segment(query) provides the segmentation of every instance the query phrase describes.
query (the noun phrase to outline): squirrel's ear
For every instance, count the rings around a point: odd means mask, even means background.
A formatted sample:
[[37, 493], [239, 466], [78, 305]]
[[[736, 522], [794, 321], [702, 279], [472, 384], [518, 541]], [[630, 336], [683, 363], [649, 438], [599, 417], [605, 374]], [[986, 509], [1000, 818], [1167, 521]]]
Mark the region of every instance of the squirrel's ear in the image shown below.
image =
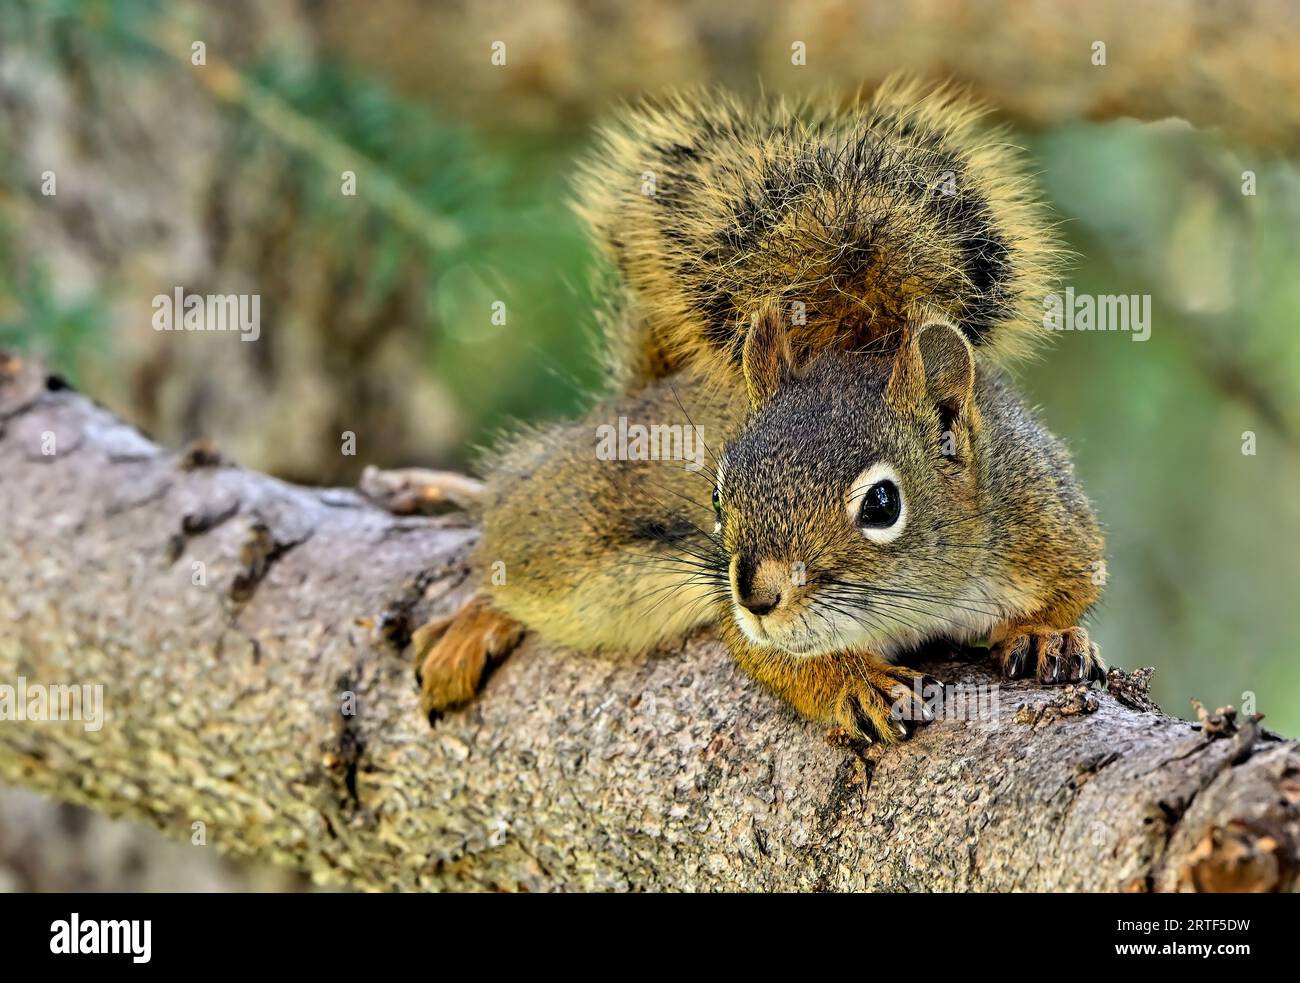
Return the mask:
[[921, 327], [905, 340], [896, 360], [886, 391], [888, 399], [898, 405], [924, 397], [932, 401], [945, 413], [956, 416], [961, 414], [973, 396], [974, 382], [974, 355], [971, 346], [961, 331], [946, 322], [932, 322]]
[[794, 361], [787, 332], [775, 308], [768, 307], [753, 316], [743, 347], [742, 367], [751, 408], [756, 408], [770, 397], [784, 381], [794, 374]]
[[974, 388], [974, 355], [971, 345], [961, 331], [947, 323], [937, 322], [924, 326], [917, 336], [916, 344], [924, 367], [927, 391], [932, 399], [941, 407], [954, 414], [960, 414], [972, 397]]

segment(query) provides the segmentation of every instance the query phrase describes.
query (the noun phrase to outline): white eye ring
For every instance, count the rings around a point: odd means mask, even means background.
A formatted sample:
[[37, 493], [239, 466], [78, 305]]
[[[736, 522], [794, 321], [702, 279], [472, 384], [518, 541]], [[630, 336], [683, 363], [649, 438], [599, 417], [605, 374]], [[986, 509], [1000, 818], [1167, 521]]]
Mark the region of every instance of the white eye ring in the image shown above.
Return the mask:
[[[850, 522], [859, 529], [865, 538], [878, 545], [885, 545], [896, 540], [905, 528], [908, 517], [907, 497], [904, 492], [903, 484], [896, 470], [887, 462], [880, 461], [873, 464], [860, 473], [851, 485], [845, 499], [847, 512]], [[883, 528], [858, 526], [858, 518], [863, 500], [868, 490], [881, 481], [891, 481], [898, 490], [900, 507], [898, 516], [891, 526]]]

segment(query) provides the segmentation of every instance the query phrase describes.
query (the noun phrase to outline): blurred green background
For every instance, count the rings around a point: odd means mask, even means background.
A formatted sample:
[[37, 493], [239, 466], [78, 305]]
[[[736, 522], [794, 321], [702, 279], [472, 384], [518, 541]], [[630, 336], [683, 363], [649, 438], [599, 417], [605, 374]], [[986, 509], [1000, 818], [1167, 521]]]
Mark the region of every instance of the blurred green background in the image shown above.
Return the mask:
[[[552, 0], [532, 5], [304, 2], [204, 4], [126, 0], [11, 0], [0, 6], [0, 346], [38, 353], [95, 398], [167, 444], [207, 435], [242, 464], [308, 483], [352, 483], [365, 463], [472, 468], [475, 450], [515, 421], [570, 414], [602, 386], [592, 252], [567, 205], [567, 183], [595, 119], [615, 101], [669, 86], [719, 79], [745, 91], [851, 90], [897, 66], [954, 75], [991, 100], [1029, 154], [1078, 260], [1066, 279], [1078, 293], [1151, 295], [1152, 338], [1139, 344], [1124, 333], [1069, 333], [1018, 375], [1051, 428], [1067, 440], [1108, 532], [1109, 584], [1093, 630], [1111, 664], [1155, 666], [1154, 695], [1168, 712], [1190, 715], [1189, 700], [1253, 706], [1280, 732], [1300, 735], [1300, 630], [1290, 618], [1300, 572], [1300, 340], [1294, 321], [1300, 306], [1300, 175], [1286, 157], [1290, 137], [1248, 75], [1267, 59], [1203, 59], [1218, 71], [1219, 88], [1187, 99], [1221, 129], [1110, 117], [1158, 117], [1180, 108], [1177, 80], [1162, 104], [1148, 105], [1151, 66], [1131, 56], [1135, 36], [1158, 46], [1165, 26], [1158, 4], [1101, 4], [1094, 15], [1129, 19], [1083, 25], [997, 4], [914, 28], [889, 4], [811, 3], [803, 20], [775, 3], [741, 14], [701, 0], [633, 10]], [[191, 292], [260, 294], [263, 340], [153, 332], [150, 299], [180, 286]], [[1103, 76], [1087, 59], [1092, 37], [1110, 37], [1114, 72]], [[789, 38], [806, 40], [808, 64], [792, 71]], [[507, 38], [508, 64], [490, 65], [490, 42]], [[1235, 71], [1254, 102], [1226, 98]], [[357, 434], [357, 457], [339, 454], [341, 432]], [[357, 195], [340, 193], [342, 170], [356, 172]], [[41, 194], [44, 173], [54, 172], [57, 194]], [[1255, 434], [1255, 454], [1242, 454], [1245, 432]], [[493, 324], [494, 303], [505, 303], [505, 324]]]

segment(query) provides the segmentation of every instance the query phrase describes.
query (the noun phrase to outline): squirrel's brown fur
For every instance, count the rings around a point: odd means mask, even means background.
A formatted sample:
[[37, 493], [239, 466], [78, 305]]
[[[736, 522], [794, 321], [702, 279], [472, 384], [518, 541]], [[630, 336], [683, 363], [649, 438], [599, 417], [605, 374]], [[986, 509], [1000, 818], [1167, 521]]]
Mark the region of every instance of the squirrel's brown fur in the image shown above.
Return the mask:
[[695, 91], [627, 110], [607, 124], [578, 181], [578, 207], [625, 286], [626, 315], [617, 323], [616, 350], [636, 364], [640, 378], [662, 377], [690, 364], [725, 373], [739, 368], [740, 347], [751, 317], [761, 306], [776, 303], [791, 323], [791, 341], [798, 358], [835, 348], [879, 351], [895, 346], [902, 327], [921, 305], [959, 327], [981, 351], [995, 357], [1023, 353], [1041, 331], [1041, 306], [1061, 253], [1044, 211], [1032, 194], [1020, 157], [999, 132], [980, 128], [981, 109], [948, 87], [924, 91], [915, 82], [889, 81], [862, 105], [841, 106], [828, 99], [791, 102], [779, 98], [748, 106], [723, 91]]
[[[920, 677], [892, 661], [929, 641], [988, 638], [1006, 675], [1055, 682], [1090, 680], [1100, 671], [1100, 655], [1076, 622], [1101, 592], [1101, 536], [1063, 448], [1018, 400], [999, 372], [999, 359], [1025, 349], [1042, 328], [1034, 313], [1060, 252], [1014, 153], [976, 126], [977, 112], [950, 92], [891, 83], [863, 105], [845, 108], [771, 101], [748, 107], [723, 93], [697, 93], [622, 114], [582, 173], [580, 208], [620, 272], [608, 325], [620, 389], [578, 421], [529, 431], [508, 444], [489, 465], [477, 562], [484, 580], [479, 597], [453, 624], [422, 635], [424, 707], [432, 714], [463, 701], [523, 626], [579, 651], [644, 649], [717, 624], [740, 666], [803, 713], [855, 738], [894, 740], [927, 714], [909, 685]], [[694, 462], [602, 453], [602, 436], [628, 422], [703, 432]]]

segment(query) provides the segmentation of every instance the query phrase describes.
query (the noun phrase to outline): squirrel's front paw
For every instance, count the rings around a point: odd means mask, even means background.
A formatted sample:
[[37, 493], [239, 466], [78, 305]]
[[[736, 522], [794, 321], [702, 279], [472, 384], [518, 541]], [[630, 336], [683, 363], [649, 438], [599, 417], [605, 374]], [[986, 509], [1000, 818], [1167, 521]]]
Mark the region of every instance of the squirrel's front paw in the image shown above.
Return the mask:
[[421, 689], [421, 708], [432, 725], [444, 711], [471, 701], [477, 692], [490, 665], [503, 659], [521, 640], [525, 630], [520, 624], [492, 609], [482, 600], [477, 598], [470, 601], [456, 614], [430, 622], [413, 632], [412, 639], [418, 665], [416, 677]]
[[1006, 636], [992, 648], [992, 656], [1008, 679], [1035, 678], [1045, 684], [1090, 682], [1105, 678], [1105, 668], [1098, 646], [1090, 640], [1085, 629], [1077, 626], [1063, 629], [1055, 629], [1043, 626], [1013, 627]]
[[915, 728], [934, 719], [934, 712], [927, 703], [926, 692], [940, 685], [933, 678], [900, 666], [865, 667], [848, 681], [839, 694], [831, 714], [832, 727], [827, 739], [834, 744], [845, 744], [858, 741], [890, 743], [910, 737]]

